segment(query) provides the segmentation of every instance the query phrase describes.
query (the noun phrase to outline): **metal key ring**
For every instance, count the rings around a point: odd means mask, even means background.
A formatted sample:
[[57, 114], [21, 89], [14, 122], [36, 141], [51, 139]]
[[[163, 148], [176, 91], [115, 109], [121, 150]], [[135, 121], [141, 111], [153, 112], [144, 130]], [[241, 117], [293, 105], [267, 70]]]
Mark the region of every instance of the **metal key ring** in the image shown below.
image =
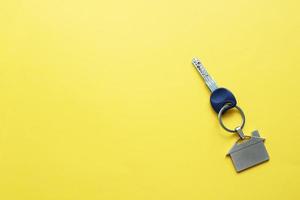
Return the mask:
[[226, 131], [234, 133], [237, 132], [237, 128], [243, 129], [243, 128], [245, 124], [246, 118], [245, 120], [245, 115], [243, 111], [240, 107], [236, 105], [234, 108], [236, 108], [239, 112], [242, 118], [242, 124], [236, 128], [234, 129], [230, 129], [225, 126], [222, 120], [222, 115], [223, 115], [225, 111], [227, 111], [230, 106], [230, 104], [225, 104], [221, 109], [218, 114], [218, 118], [219, 122], [223, 129], [227, 130]]

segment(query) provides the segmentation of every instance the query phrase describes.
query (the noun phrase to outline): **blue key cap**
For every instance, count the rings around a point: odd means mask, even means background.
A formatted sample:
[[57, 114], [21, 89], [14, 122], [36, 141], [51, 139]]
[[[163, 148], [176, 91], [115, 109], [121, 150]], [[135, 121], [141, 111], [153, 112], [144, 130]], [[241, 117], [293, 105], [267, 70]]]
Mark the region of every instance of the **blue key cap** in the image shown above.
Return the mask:
[[225, 88], [217, 88], [217, 89], [213, 91], [210, 97], [210, 101], [211, 105], [216, 113], [220, 113], [219, 112], [223, 106], [225, 106], [226, 104], [230, 104], [229, 105], [226, 110], [230, 109], [236, 106], [237, 102], [235, 97], [234, 96], [232, 92]]

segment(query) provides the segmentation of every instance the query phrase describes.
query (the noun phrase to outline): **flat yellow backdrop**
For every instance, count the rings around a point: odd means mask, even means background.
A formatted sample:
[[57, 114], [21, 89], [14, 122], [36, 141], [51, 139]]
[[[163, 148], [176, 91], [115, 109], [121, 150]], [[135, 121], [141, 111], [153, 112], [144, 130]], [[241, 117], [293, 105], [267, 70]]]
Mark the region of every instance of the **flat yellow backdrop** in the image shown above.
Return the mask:
[[[227, 199], [234, 200], [277, 199], [300, 200], [300, 108], [299, 82], [300, 68], [300, 28], [299, 1], [285, 0], [220, 1], [196, 0], [177, 1], [155, 0], [102, 1], [92, 0], [79, 1], [63, 0], [1, 0], [0, 9], [0, 200], [202, 200]], [[220, 86], [228, 87], [238, 97], [238, 104], [244, 109], [247, 119], [245, 131], [248, 135], [257, 128], [265, 139], [270, 156], [270, 161], [239, 174], [235, 172], [230, 159], [224, 156], [238, 138], [227, 133], [219, 126], [216, 116], [209, 104], [209, 91], [191, 63], [193, 56], [199, 57]], [[226, 117], [225, 121], [230, 127], [239, 122], [239, 116], [235, 112], [231, 117]]]

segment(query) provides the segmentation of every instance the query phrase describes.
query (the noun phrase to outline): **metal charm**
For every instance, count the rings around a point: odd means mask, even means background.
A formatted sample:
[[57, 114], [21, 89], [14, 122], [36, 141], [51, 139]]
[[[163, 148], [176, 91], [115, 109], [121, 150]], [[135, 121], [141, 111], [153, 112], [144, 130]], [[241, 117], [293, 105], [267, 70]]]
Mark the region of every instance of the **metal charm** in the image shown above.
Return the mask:
[[247, 136], [242, 139], [238, 140], [230, 150], [226, 156], [230, 156], [235, 168], [237, 172], [240, 172], [244, 170], [264, 162], [269, 160], [269, 156], [266, 150], [264, 143], [265, 138], [260, 138], [258, 131], [254, 131], [253, 133], [252, 131], [252, 137]]
[[233, 130], [234, 129], [227, 128], [224, 124], [222, 120], [222, 116], [227, 109], [228, 105], [227, 103], [220, 111], [218, 114], [218, 119], [220, 124], [226, 131], [236, 133], [238, 134], [240, 138], [234, 145], [230, 150], [226, 156], [230, 156], [234, 166], [237, 172], [239, 172], [269, 160], [269, 156], [265, 147], [264, 142], [265, 138], [260, 138], [258, 131], [252, 132], [252, 136], [245, 136], [242, 130], [245, 124], [246, 119], [244, 113], [240, 107], [236, 106], [235, 107], [241, 115], [242, 119], [242, 124]]

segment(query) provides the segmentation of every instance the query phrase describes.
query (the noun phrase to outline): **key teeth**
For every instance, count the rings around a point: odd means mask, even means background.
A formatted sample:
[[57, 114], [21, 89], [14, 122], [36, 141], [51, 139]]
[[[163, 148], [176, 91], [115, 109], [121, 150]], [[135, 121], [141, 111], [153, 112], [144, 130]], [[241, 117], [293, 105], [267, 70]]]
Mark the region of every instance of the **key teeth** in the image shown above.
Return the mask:
[[215, 89], [216, 91], [217, 86], [215, 82], [212, 78], [208, 73], [204, 66], [202, 64], [199, 59], [195, 58], [193, 58], [192, 61], [192, 63], [197, 70], [200, 74], [204, 80], [210, 91], [213, 92]]
[[194, 57], [192, 60], [192, 63], [198, 65], [196, 64], [200, 64], [201, 63], [199, 59]]

